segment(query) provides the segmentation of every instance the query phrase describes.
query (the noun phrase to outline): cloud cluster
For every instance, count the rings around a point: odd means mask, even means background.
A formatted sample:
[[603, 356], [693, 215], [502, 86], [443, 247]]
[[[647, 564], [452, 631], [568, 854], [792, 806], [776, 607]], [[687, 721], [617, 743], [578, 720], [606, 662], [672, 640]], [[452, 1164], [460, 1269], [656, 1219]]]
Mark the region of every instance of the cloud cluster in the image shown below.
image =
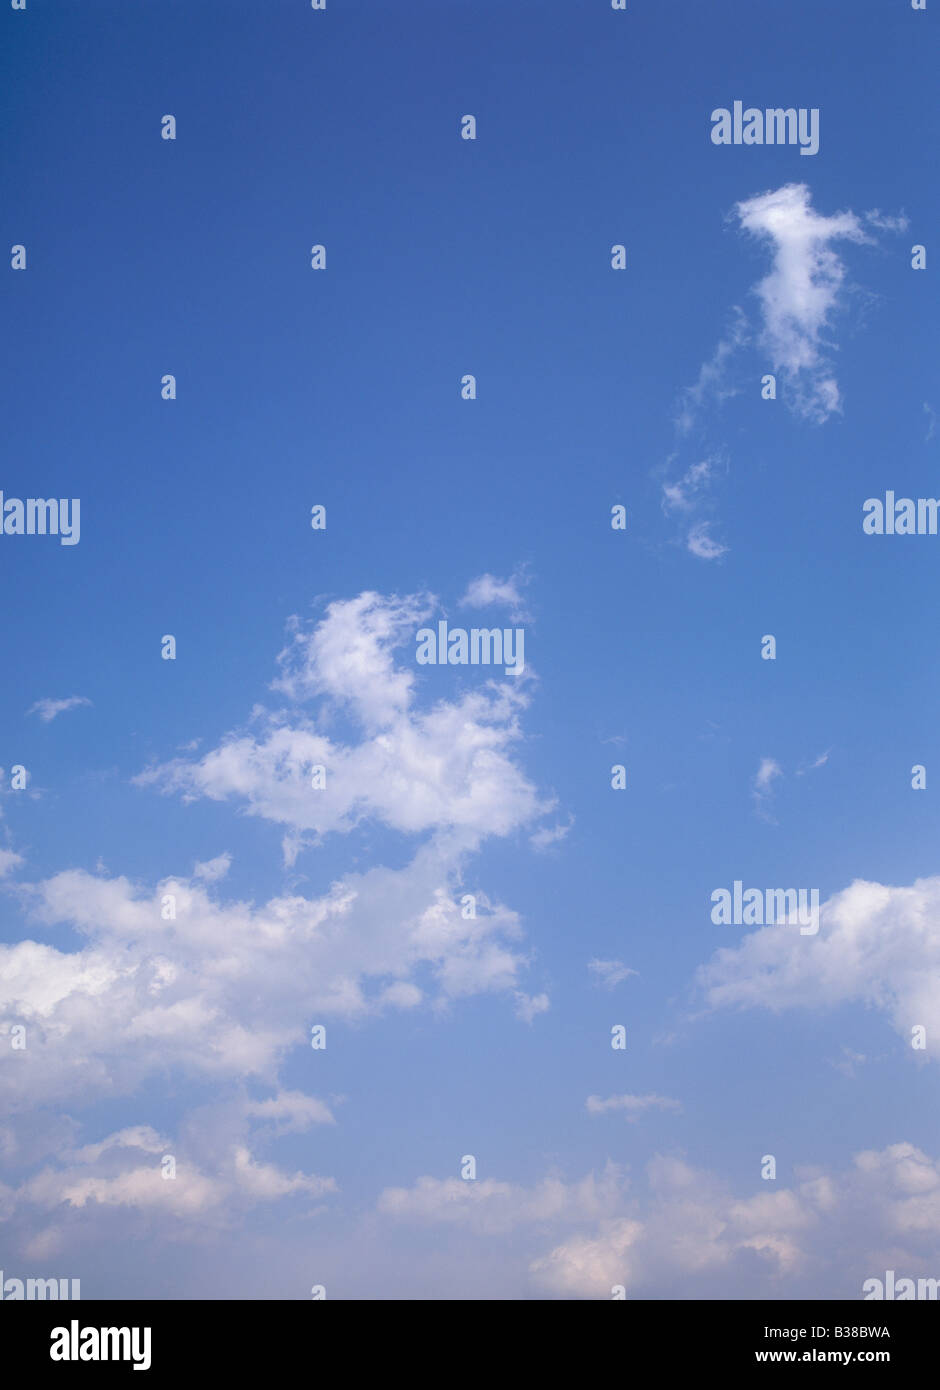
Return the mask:
[[566, 1298], [609, 1299], [615, 1286], [623, 1286], [627, 1297], [861, 1297], [863, 1282], [892, 1267], [911, 1275], [937, 1276], [936, 1253], [940, 1227], [940, 1162], [908, 1142], [880, 1150], [859, 1152], [844, 1172], [800, 1168], [790, 1187], [756, 1178], [749, 1192], [735, 1192], [729, 1184], [677, 1157], [658, 1155], [647, 1165], [644, 1182], [634, 1188], [621, 1168], [609, 1162], [603, 1172], [571, 1183], [553, 1176], [528, 1187], [499, 1181], [420, 1178], [414, 1187], [389, 1189], [379, 1199], [379, 1212], [403, 1224], [446, 1225], [487, 1241], [519, 1232], [530, 1291]]
[[[337, 1193], [335, 1179], [301, 1172], [288, 1172], [256, 1156], [255, 1148], [278, 1133], [303, 1130], [333, 1118], [321, 1101], [295, 1092], [280, 1092], [267, 1101], [253, 1103], [244, 1097], [193, 1119], [173, 1141], [148, 1125], [131, 1126], [107, 1135], [103, 1140], [77, 1148], [64, 1141], [64, 1127], [46, 1128], [44, 1165], [16, 1184], [0, 1188], [0, 1214], [5, 1224], [5, 1244], [17, 1248], [23, 1258], [48, 1259], [67, 1247], [74, 1249], [97, 1240], [103, 1224], [115, 1213], [125, 1236], [130, 1220], [138, 1234], [174, 1240], [190, 1239], [200, 1230], [230, 1227], [255, 1206], [294, 1197], [308, 1204]], [[16, 1162], [24, 1160], [16, 1140], [7, 1130], [2, 1135], [6, 1156]], [[216, 1129], [208, 1133], [198, 1120], [209, 1118]], [[55, 1137], [55, 1157], [48, 1156]]]
[[[258, 903], [226, 897], [227, 852], [149, 885], [73, 867], [34, 883], [9, 881], [23, 860], [12, 851], [0, 851], [0, 871], [36, 929], [34, 938], [0, 946], [0, 1029], [25, 1028], [27, 1045], [0, 1069], [0, 1089], [12, 1126], [2, 1137], [4, 1149], [19, 1162], [36, 1155], [37, 1107], [67, 1103], [70, 1108], [133, 1093], [154, 1076], [212, 1082], [224, 1094], [250, 1081], [274, 1094], [242, 1103], [241, 1121], [280, 1136], [332, 1118], [322, 1101], [279, 1087], [279, 1068], [294, 1049], [309, 1049], [312, 1025], [429, 1005], [440, 1008], [472, 993], [501, 992], [528, 1023], [549, 1007], [548, 995], [520, 989], [529, 956], [516, 945], [522, 933], [516, 913], [477, 889], [472, 912], [464, 911], [463, 884], [469, 857], [487, 839], [528, 827], [545, 807], [512, 756], [526, 699], [518, 683], [497, 683], [416, 708], [415, 671], [395, 662], [394, 647], [410, 642], [428, 602], [369, 594], [331, 605], [320, 623], [294, 623], [275, 686], [293, 705], [257, 716], [261, 732], [236, 732], [200, 758], [177, 759], [139, 778], [169, 793], [235, 800], [251, 813], [285, 825], [293, 835], [344, 833], [366, 820], [411, 835], [416, 841], [404, 866], [346, 873], [317, 896], [288, 892]], [[188, 1170], [185, 1183], [153, 1185], [152, 1153], [164, 1143], [141, 1127], [21, 1186], [17, 1201], [180, 1203], [207, 1208], [236, 1192], [268, 1197], [321, 1191], [321, 1179], [283, 1178], [254, 1159], [246, 1136], [233, 1131], [227, 1146]], [[47, 929], [70, 928], [76, 946], [46, 944]], [[310, 765], [326, 765], [326, 788], [311, 787]], [[348, 732], [343, 742], [322, 729], [340, 717]], [[47, 1153], [61, 1146], [62, 1133], [49, 1129]], [[119, 1168], [101, 1172], [121, 1151]]]

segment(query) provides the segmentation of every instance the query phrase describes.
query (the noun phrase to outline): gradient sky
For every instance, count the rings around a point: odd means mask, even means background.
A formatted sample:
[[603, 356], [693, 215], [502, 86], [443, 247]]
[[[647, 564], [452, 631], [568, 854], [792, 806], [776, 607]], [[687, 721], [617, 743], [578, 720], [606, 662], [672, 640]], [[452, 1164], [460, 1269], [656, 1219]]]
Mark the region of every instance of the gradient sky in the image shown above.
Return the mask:
[[[940, 538], [863, 536], [862, 504], [868, 497], [939, 495], [934, 270], [937, 4], [917, 13], [906, 0], [792, 0], [787, 5], [599, 0], [330, 0], [322, 13], [299, 0], [29, 3], [2, 15], [5, 246], [26, 245], [27, 270], [4, 272], [4, 497], [80, 497], [81, 541], [0, 534], [3, 610], [0, 1028], [27, 1027], [24, 1051], [4, 1040], [0, 1265], [7, 1276], [79, 1276], [86, 1297], [343, 1298], [608, 1298], [619, 1283], [630, 1297], [854, 1298], [881, 1271], [940, 1277], [940, 874], [935, 693], [940, 669], [929, 617]], [[526, 672], [415, 665], [415, 631], [439, 621], [524, 627]], [[733, 884], [820, 889], [820, 933], [713, 925], [710, 893]], [[820, 149], [713, 146], [710, 114], [733, 104], [820, 109]], [[327, 790], [309, 790], [308, 766], [327, 765]], [[478, 918], [461, 918], [462, 894], [477, 894]]]

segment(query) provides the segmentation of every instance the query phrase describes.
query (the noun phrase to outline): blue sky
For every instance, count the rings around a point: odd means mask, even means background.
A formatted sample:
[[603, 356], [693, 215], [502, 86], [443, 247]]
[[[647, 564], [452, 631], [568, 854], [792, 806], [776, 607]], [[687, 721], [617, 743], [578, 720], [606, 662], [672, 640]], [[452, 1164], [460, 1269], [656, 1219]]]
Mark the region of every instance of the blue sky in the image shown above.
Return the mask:
[[[867, 497], [938, 495], [933, 272], [936, 13], [895, 0], [775, 5], [513, 0], [513, 4], [332, 1], [68, 6], [34, 1], [3, 14], [5, 245], [27, 247], [27, 270], [5, 273], [5, 498], [80, 497], [81, 541], [0, 534], [7, 679], [2, 683], [3, 1029], [27, 1028], [3, 1065], [3, 1270], [82, 1278], [83, 1296], [306, 1298], [317, 1283], [332, 1297], [607, 1298], [618, 1284], [632, 1297], [854, 1297], [883, 1268], [937, 1277], [940, 1127], [935, 1108], [940, 901], [932, 699], [939, 669], [928, 621], [937, 538], [862, 535]], [[525, 672], [415, 664], [415, 631], [439, 621], [525, 628]], [[710, 894], [734, 882], [820, 890], [820, 932], [713, 924]], [[819, 109], [820, 148], [713, 145], [710, 115], [734, 104]], [[314, 761], [326, 761], [328, 792], [305, 785]], [[40, 701], [85, 700], [46, 719]], [[175, 923], [159, 916], [167, 891], [179, 896]], [[307, 1045], [314, 1023], [327, 1025], [325, 1052]], [[479, 919], [460, 917], [465, 892], [478, 895]]]

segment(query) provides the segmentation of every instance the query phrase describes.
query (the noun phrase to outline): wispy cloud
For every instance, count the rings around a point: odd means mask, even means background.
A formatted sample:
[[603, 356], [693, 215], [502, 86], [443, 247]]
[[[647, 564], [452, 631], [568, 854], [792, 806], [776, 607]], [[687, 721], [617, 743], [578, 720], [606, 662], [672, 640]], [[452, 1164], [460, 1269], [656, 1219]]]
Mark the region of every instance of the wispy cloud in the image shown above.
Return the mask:
[[59, 714], [80, 706], [92, 706], [92, 701], [85, 697], [73, 696], [64, 699], [56, 700], [48, 698], [42, 699], [34, 703], [27, 712], [27, 716], [37, 713], [43, 723], [52, 722]]
[[694, 428], [704, 407], [711, 402], [719, 403], [739, 393], [740, 387], [729, 378], [729, 369], [734, 356], [751, 339], [745, 313], [737, 304], [732, 311], [732, 321], [727, 333], [718, 343], [710, 359], [702, 364], [696, 382], [680, 392], [677, 412], [674, 422], [678, 435], [685, 436]]
[[588, 968], [597, 978], [597, 983], [611, 988], [629, 977], [638, 975], [637, 970], [627, 967], [621, 960], [604, 960], [593, 958], [588, 963]]
[[773, 785], [776, 780], [783, 776], [783, 770], [776, 760], [766, 756], [761, 761], [752, 783], [752, 794], [755, 810], [763, 819], [771, 820], [768, 811], [768, 805], [773, 793]]
[[711, 522], [700, 522], [691, 528], [686, 537], [686, 546], [691, 553], [699, 558], [706, 560], [718, 559], [728, 552], [728, 547], [714, 539], [710, 533]]
[[790, 184], [739, 202], [734, 209], [741, 228], [771, 248], [773, 269], [754, 287], [762, 312], [761, 344], [769, 354], [772, 369], [783, 374], [790, 387], [792, 407], [803, 417], [819, 424], [841, 409], [840, 391], [827, 356], [824, 335], [838, 306], [847, 268], [833, 248], [833, 242], [846, 241], [858, 243], [870, 240], [857, 215], [848, 211], [826, 217], [813, 210], [810, 188], [805, 184]]
[[589, 1096], [586, 1101], [586, 1109], [592, 1116], [619, 1111], [623, 1111], [630, 1122], [636, 1121], [646, 1110], [655, 1109], [677, 1111], [681, 1110], [681, 1104], [676, 1100], [654, 1094], [642, 1095], [623, 1094], [611, 1096], [605, 1099], [594, 1095]]
[[0, 877], [4, 877], [10, 872], [21, 865], [24, 861], [21, 855], [13, 851], [0, 849]]
[[663, 497], [662, 504], [665, 512], [688, 512], [696, 505], [709, 482], [714, 476], [714, 460], [709, 458], [693, 464], [682, 477], [672, 483], [663, 485]]
[[501, 579], [489, 573], [484, 574], [471, 581], [460, 601], [461, 606], [480, 608], [495, 606], [503, 606], [509, 608], [512, 621], [522, 620], [526, 615], [523, 597], [520, 590], [529, 580], [524, 570], [520, 569], [507, 579]]
[[231, 854], [226, 852], [208, 861], [196, 862], [193, 873], [193, 877], [204, 882], [215, 882], [225, 877], [229, 870], [232, 860]]
[[516, 1006], [515, 1013], [524, 1022], [531, 1023], [536, 1016], [550, 1009], [550, 1001], [547, 994], [541, 993], [535, 996], [530, 996], [520, 990], [515, 993]]
[[812, 763], [803, 766], [797, 769], [796, 776], [802, 776], [809, 772], [825, 765], [828, 761], [831, 750], [828, 750], [817, 757]]
[[894, 232], [901, 232], [906, 230], [909, 224], [909, 220], [904, 214], [896, 215], [883, 214], [879, 209], [873, 209], [865, 214], [865, 220], [872, 226], [878, 230]]
[[[743, 389], [734, 372], [735, 358], [755, 341], [787, 385], [789, 407], [805, 419], [819, 424], [841, 409], [841, 395], [829, 358], [829, 335], [846, 277], [846, 267], [833, 247], [838, 242], [872, 243], [875, 239], [869, 230], [900, 233], [907, 225], [907, 218], [871, 211], [860, 218], [850, 211], [823, 217], [813, 209], [810, 188], [805, 184], [790, 184], [737, 202], [732, 214], [740, 229], [771, 248], [772, 269], [753, 289], [760, 307], [760, 324], [755, 333], [740, 305], [733, 306], [731, 324], [699, 371], [696, 381], [679, 393], [674, 423], [677, 436], [683, 440], [722, 402]], [[684, 547], [699, 560], [717, 561], [730, 549], [712, 533], [716, 522], [702, 516], [715, 475], [716, 458], [728, 465], [722, 454], [693, 463], [682, 475], [662, 484], [663, 511], [682, 520]]]
[[661, 504], [664, 513], [680, 519], [684, 532], [685, 547], [700, 559], [711, 560], [718, 559], [728, 551], [728, 547], [714, 538], [711, 533], [713, 522], [707, 519], [694, 519], [696, 514], [708, 506], [712, 487], [719, 473], [728, 471], [723, 455], [713, 454], [692, 464], [682, 475], [670, 482], [663, 482]]
[[558, 824], [553, 827], [540, 828], [530, 836], [530, 842], [537, 851], [544, 851], [566, 838], [574, 823], [574, 817], [570, 816], [567, 824]]
[[867, 1061], [867, 1057], [863, 1054], [855, 1052], [844, 1045], [841, 1050], [841, 1056], [839, 1060], [831, 1061], [830, 1065], [837, 1071], [850, 1078], [854, 1078], [857, 1073], [857, 1067]]

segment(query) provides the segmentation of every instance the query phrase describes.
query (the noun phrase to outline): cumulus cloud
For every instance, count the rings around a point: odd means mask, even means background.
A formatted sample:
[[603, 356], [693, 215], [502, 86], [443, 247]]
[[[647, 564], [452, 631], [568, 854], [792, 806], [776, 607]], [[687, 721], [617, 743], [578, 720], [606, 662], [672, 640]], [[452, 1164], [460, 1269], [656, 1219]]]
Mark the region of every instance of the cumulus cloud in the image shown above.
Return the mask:
[[628, 1297], [861, 1298], [864, 1281], [891, 1267], [911, 1276], [936, 1274], [934, 1263], [940, 1228], [940, 1162], [909, 1142], [857, 1153], [847, 1168], [830, 1172], [814, 1166], [798, 1167], [790, 1186], [764, 1183], [756, 1176], [752, 1187], [738, 1192], [726, 1181], [675, 1156], [657, 1154], [646, 1167], [642, 1182], [631, 1184], [617, 1164], [572, 1183], [553, 1175], [527, 1187], [490, 1178], [474, 1181], [421, 1177], [413, 1187], [388, 1189], [379, 1198], [378, 1213], [399, 1224], [450, 1227], [448, 1245], [453, 1247], [459, 1231], [464, 1240], [504, 1241], [514, 1232], [511, 1250], [522, 1250], [520, 1275], [535, 1293], [567, 1298], [610, 1299], [614, 1286], [623, 1286]]
[[[288, 827], [284, 851], [289, 863], [311, 835], [314, 843], [331, 832], [346, 832], [371, 819], [403, 833], [449, 834], [454, 844], [471, 851], [490, 835], [506, 835], [550, 810], [553, 803], [541, 800], [510, 754], [520, 735], [519, 718], [529, 701], [517, 683], [492, 681], [451, 701], [440, 699], [421, 711], [415, 707], [414, 671], [395, 665], [393, 648], [410, 642], [412, 660], [415, 629], [431, 610], [417, 597], [385, 599], [370, 593], [350, 601], [332, 603], [319, 624], [292, 623], [292, 641], [279, 658], [281, 673], [274, 687], [299, 703], [321, 696], [362, 730], [359, 742], [339, 742], [303, 711], [254, 711], [260, 731], [236, 730], [199, 760], [179, 759], [145, 770], [135, 781], [189, 799], [238, 800], [249, 813]], [[312, 788], [312, 770], [322, 768], [324, 785]]]
[[[191, 1230], [193, 1223], [220, 1223], [260, 1202], [276, 1201], [292, 1195], [316, 1198], [336, 1190], [335, 1180], [297, 1172], [290, 1174], [256, 1158], [244, 1144], [234, 1144], [212, 1173], [205, 1171], [179, 1151], [179, 1146], [147, 1126], [137, 1126], [109, 1135], [101, 1142], [62, 1156], [5, 1193], [4, 1217], [38, 1219], [86, 1212], [85, 1234], [90, 1234], [102, 1208], [133, 1209], [158, 1225], [167, 1221]], [[164, 1167], [164, 1156], [174, 1159], [175, 1171]]]
[[[400, 871], [380, 868], [348, 876], [319, 898], [285, 895], [260, 905], [215, 899], [196, 878], [170, 878], [143, 892], [123, 878], [110, 879], [71, 869], [32, 886], [29, 901], [39, 923], [71, 925], [87, 944], [69, 952], [32, 940], [0, 946], [0, 1016], [27, 1027], [29, 1042], [23, 1067], [2, 1069], [0, 1091], [18, 1105], [131, 1091], [149, 1074], [176, 1065], [189, 1075], [274, 1078], [286, 1052], [305, 1042], [311, 1022], [318, 1016], [356, 1018], [414, 1004], [427, 996], [439, 1004], [478, 992], [515, 990], [526, 961], [509, 943], [521, 933], [516, 914], [478, 894], [476, 918], [464, 919], [456, 896], [455, 863], [447, 849], [428, 846]], [[175, 899], [175, 918], [163, 916], [168, 898]], [[408, 977], [421, 971], [423, 986]]]
[[908, 1050], [911, 1057], [940, 1058], [935, 1040], [940, 1039], [940, 877], [929, 877], [903, 888], [858, 880], [820, 905], [818, 934], [811, 937], [776, 926], [749, 933], [738, 947], [721, 949], [697, 974], [710, 1008], [765, 1008], [775, 1013], [790, 1009], [830, 1009], [854, 1003], [880, 1011], [909, 1045], [914, 1026], [926, 1027], [926, 1051]]
[[281, 673], [271, 686], [298, 703], [321, 695], [345, 704], [366, 728], [380, 728], [396, 722], [411, 701], [415, 670], [395, 666], [392, 651], [413, 637], [417, 627], [433, 613], [434, 601], [429, 595], [384, 596], [368, 590], [354, 599], [330, 603], [324, 619], [312, 625], [294, 616], [288, 626], [292, 639], [277, 657]]
[[[315, 699], [344, 714], [352, 734], [342, 743], [326, 735], [308, 709], [265, 715], [261, 732], [238, 732], [198, 760], [177, 759], [138, 780], [189, 796], [238, 800], [252, 813], [287, 826], [291, 832], [342, 833], [366, 819], [422, 838], [401, 867], [349, 872], [315, 897], [288, 892], [258, 903], [223, 896], [221, 888], [232, 858], [226, 853], [148, 885], [74, 868], [16, 890], [38, 927], [67, 926], [79, 937], [77, 950], [28, 939], [0, 946], [0, 1018], [26, 1026], [29, 1042], [21, 1067], [0, 1069], [0, 1091], [15, 1111], [67, 1097], [78, 1102], [130, 1092], [149, 1076], [176, 1067], [184, 1075], [234, 1082], [250, 1076], [276, 1086], [279, 1067], [291, 1049], [308, 1044], [311, 1023], [328, 1018], [356, 1019], [424, 1005], [440, 1009], [474, 993], [501, 992], [513, 998], [518, 1016], [529, 1021], [549, 1006], [546, 994], [529, 995], [521, 988], [529, 956], [516, 945], [522, 933], [516, 912], [477, 890], [475, 916], [465, 918], [459, 901], [469, 856], [489, 836], [504, 836], [531, 823], [545, 807], [512, 756], [526, 699], [516, 688], [496, 682], [421, 710], [414, 708], [414, 673], [395, 664], [392, 648], [412, 637], [422, 601], [369, 595], [331, 605], [319, 624], [292, 624], [291, 642], [281, 658], [277, 687], [299, 702]], [[327, 766], [327, 788], [311, 789], [310, 764]]]

